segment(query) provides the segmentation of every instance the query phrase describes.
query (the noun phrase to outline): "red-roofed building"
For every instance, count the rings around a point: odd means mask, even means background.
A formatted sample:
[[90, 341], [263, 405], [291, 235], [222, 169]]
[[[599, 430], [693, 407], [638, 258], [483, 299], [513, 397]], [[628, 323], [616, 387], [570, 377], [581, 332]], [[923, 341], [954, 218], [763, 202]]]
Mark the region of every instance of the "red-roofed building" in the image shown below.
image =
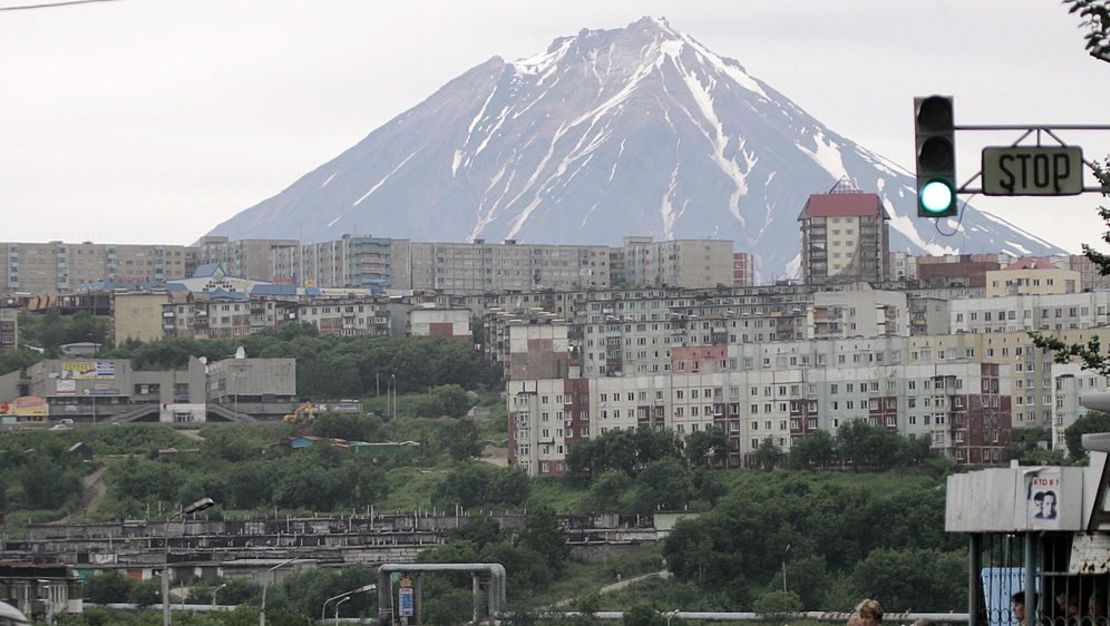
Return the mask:
[[1043, 295], [1077, 293], [1083, 290], [1080, 272], [1067, 268], [1067, 257], [1061, 258], [1058, 265], [1050, 259], [1042, 257], [1023, 257], [997, 271], [988, 271], [985, 276], [987, 297], [998, 297], [1010, 295]]
[[889, 218], [878, 195], [862, 192], [843, 179], [829, 193], [811, 195], [799, 217], [802, 235], [802, 272], [805, 283], [818, 285], [837, 282], [880, 281], [887, 277], [889, 260]]

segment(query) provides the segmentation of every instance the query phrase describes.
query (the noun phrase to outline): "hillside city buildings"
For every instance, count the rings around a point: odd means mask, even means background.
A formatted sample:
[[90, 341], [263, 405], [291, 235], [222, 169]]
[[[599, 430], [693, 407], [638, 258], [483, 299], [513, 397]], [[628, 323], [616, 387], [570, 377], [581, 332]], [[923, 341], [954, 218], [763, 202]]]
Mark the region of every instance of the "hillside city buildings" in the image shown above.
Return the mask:
[[[666, 428], [683, 435], [717, 426], [730, 438], [727, 466], [747, 466], [755, 449], [768, 439], [784, 450], [815, 430], [831, 430], [857, 419], [927, 441], [955, 462], [998, 463], [1017, 428], [1051, 429], [1053, 446], [1063, 446], [1062, 431], [1080, 415], [1078, 396], [1108, 381], [1054, 361], [1052, 355], [1035, 347], [1028, 333], [1036, 330], [1080, 342], [1110, 333], [1110, 284], [1085, 257], [1017, 258], [1002, 253], [920, 256], [889, 250], [887, 212], [877, 196], [840, 183], [830, 193], [811, 195], [799, 216], [801, 280], [760, 284], [757, 259], [721, 239], [658, 241], [626, 236], [621, 246], [536, 245], [514, 242], [431, 243], [354, 234], [323, 242], [205, 237], [195, 246], [132, 246], [5, 243], [5, 298], [0, 304], [0, 352], [19, 345], [19, 315], [52, 311], [110, 317], [115, 342], [239, 337], [300, 322], [337, 336], [437, 336], [472, 347], [503, 368], [510, 427], [509, 460], [534, 475], [563, 473], [567, 452], [576, 442], [617, 429]], [[227, 389], [239, 379], [213, 365], [201, 394], [194, 366], [177, 373], [130, 373], [127, 363], [116, 363], [122, 386], [100, 384], [69, 398], [70, 388], [46, 389], [59, 372], [42, 368], [1, 379], [0, 403], [41, 392], [52, 418], [61, 410], [87, 421], [88, 406], [124, 413], [154, 397], [168, 408], [149, 414], [154, 420], [203, 419], [202, 412], [174, 411], [175, 405], [219, 404], [246, 394]]]

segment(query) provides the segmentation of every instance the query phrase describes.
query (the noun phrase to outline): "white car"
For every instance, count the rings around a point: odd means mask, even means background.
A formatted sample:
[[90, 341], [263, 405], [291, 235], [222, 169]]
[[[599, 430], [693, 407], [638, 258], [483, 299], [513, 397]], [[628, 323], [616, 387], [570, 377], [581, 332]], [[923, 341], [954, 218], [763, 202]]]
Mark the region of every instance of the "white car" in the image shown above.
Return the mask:
[[70, 430], [73, 428], [68, 425], [63, 423], [59, 423], [51, 427], [49, 430], [55, 431]]

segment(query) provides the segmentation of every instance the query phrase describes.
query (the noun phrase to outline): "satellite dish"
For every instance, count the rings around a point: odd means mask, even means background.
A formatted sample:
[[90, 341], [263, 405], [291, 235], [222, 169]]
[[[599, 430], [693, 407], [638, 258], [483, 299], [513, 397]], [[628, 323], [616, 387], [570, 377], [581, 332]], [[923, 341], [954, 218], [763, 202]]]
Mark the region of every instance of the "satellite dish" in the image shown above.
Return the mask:
[[246, 359], [246, 354], [245, 350], [243, 346], [239, 346], [235, 353], [235, 359]]

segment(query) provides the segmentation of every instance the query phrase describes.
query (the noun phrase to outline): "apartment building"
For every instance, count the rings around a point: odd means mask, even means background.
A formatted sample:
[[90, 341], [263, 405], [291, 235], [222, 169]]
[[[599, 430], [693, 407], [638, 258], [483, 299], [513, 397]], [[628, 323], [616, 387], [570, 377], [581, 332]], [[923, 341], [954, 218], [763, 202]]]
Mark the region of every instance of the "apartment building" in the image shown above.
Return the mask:
[[56, 294], [73, 291], [84, 285], [108, 281], [123, 282], [142, 282], [161, 281], [187, 276], [196, 266], [195, 251], [185, 246], [159, 245], [101, 244], [87, 242], [76, 244], [54, 241], [46, 243], [0, 242], [0, 260], [3, 264], [0, 274], [0, 293]]
[[950, 328], [953, 333], [997, 333], [1023, 331], [1049, 331], [1080, 330], [1110, 325], [1110, 290], [1078, 293], [1013, 295], [986, 298], [972, 298], [949, 301]]
[[934, 448], [958, 462], [998, 462], [1011, 435], [1012, 366], [980, 360], [975, 346], [985, 338], [970, 337], [964, 351], [935, 349], [931, 342], [907, 337], [735, 344], [674, 350], [672, 367], [669, 373], [600, 378], [513, 378], [508, 384], [510, 462], [536, 476], [565, 472], [565, 453], [575, 440], [597, 436], [614, 429], [669, 428], [682, 435], [714, 427], [722, 429], [730, 439], [729, 466], [745, 466], [762, 440], [769, 437], [786, 450], [798, 439], [817, 430], [833, 431], [849, 420], [863, 420], [909, 435], [928, 438]]
[[734, 281], [734, 267], [733, 242], [720, 240], [671, 240], [655, 242], [651, 237], [625, 237], [623, 245], [624, 270], [623, 279], [629, 287], [656, 287], [677, 286], [689, 288], [714, 287], [718, 285], [732, 285]]
[[0, 353], [9, 350], [16, 349], [19, 345], [19, 333], [18, 316], [19, 310], [13, 307], [4, 306], [0, 303]]
[[1085, 370], [1078, 364], [1071, 363], [1065, 364], [1054, 363], [1052, 367], [1053, 391], [1053, 419], [1051, 429], [1051, 448], [1066, 453], [1068, 451], [1065, 438], [1065, 431], [1079, 418], [1089, 411], [1079, 403], [1083, 394], [1093, 392], [1104, 392], [1110, 389], [1110, 378], [1091, 371]]
[[343, 235], [339, 240], [288, 247], [275, 248], [273, 253], [275, 280], [304, 286], [326, 288], [407, 288], [412, 284], [409, 273], [410, 259], [409, 240], [384, 238], [367, 235]]
[[804, 283], [812, 285], [821, 285], [835, 282], [882, 281], [889, 277], [889, 218], [878, 195], [861, 192], [841, 181], [830, 193], [811, 195], [798, 219], [801, 224], [802, 242], [802, 268]]
[[1003, 266], [995, 255], [961, 255], [921, 256], [916, 258], [916, 276], [922, 285], [928, 287], [948, 287], [955, 286], [985, 288], [987, 272], [999, 270]]
[[420, 306], [409, 310], [408, 335], [413, 336], [428, 336], [445, 338], [459, 343], [470, 348], [473, 339], [471, 331], [471, 312], [465, 308], [443, 308], [431, 306]]
[[613, 249], [603, 246], [517, 244], [513, 239], [501, 244], [487, 243], [480, 239], [470, 244], [412, 242], [409, 246], [409, 284], [400, 283], [393, 286], [418, 290], [441, 290], [452, 293], [473, 294], [501, 291], [609, 289], [611, 277], [610, 261]]
[[1082, 286], [1086, 289], [1110, 289], [1110, 275], [1102, 275], [1100, 268], [1084, 255], [1080, 254], [1067, 256], [1067, 268], [1079, 273]]
[[890, 252], [888, 256], [888, 275], [887, 279], [893, 281], [909, 281], [918, 279], [917, 267], [918, 257], [904, 252]]
[[748, 253], [737, 252], [733, 254], [733, 277], [732, 286], [737, 287], [749, 287], [755, 285], [754, 272], [754, 259], [752, 255]]
[[1009, 295], [1058, 294], [1076, 293], [1083, 290], [1080, 272], [1059, 266], [1051, 260], [1043, 257], [1024, 257], [998, 270], [985, 272], [986, 294], [989, 298]]
[[289, 252], [299, 246], [299, 241], [288, 239], [253, 239], [231, 240], [225, 236], [206, 236], [201, 238], [196, 250], [198, 265], [220, 265], [231, 275], [253, 280], [270, 282], [281, 275], [275, 268], [275, 259], [285, 259]]

